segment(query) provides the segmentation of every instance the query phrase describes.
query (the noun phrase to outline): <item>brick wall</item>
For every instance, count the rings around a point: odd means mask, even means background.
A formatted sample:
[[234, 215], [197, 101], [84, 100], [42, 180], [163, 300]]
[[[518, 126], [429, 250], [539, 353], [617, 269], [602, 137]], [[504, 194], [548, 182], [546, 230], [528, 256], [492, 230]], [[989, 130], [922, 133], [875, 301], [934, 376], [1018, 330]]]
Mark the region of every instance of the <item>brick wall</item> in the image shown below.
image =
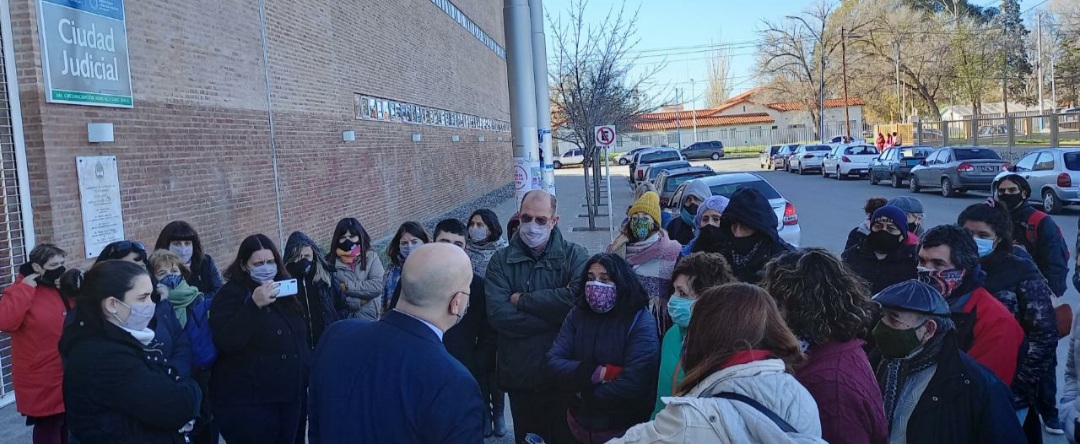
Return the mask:
[[[508, 133], [355, 120], [353, 94], [360, 93], [509, 121], [505, 62], [428, 0], [266, 0], [271, 85], [284, 231], [303, 230], [321, 243], [327, 243], [338, 218], [357, 216], [375, 238], [389, 235], [402, 221], [427, 219], [509, 183], [511, 148]], [[118, 156], [126, 236], [152, 244], [163, 225], [174, 219], [188, 220], [198, 229], [209, 252], [221, 262], [232, 258], [242, 237], [259, 231], [277, 239], [278, 225], [257, 1], [241, 0], [125, 1], [135, 108], [131, 110], [45, 104], [35, 0], [11, 0], [13, 30], [37, 235], [40, 242], [55, 242], [72, 252], [71, 259], [85, 258], [75, 161], [77, 155], [109, 154]], [[502, 43], [502, 2], [495, 0], [460, 0], [454, 3], [498, 42]], [[86, 143], [86, 123], [111, 121], [115, 126], [115, 143]], [[356, 130], [356, 142], [341, 142], [343, 130]], [[415, 132], [423, 135], [421, 144], [410, 141]]]

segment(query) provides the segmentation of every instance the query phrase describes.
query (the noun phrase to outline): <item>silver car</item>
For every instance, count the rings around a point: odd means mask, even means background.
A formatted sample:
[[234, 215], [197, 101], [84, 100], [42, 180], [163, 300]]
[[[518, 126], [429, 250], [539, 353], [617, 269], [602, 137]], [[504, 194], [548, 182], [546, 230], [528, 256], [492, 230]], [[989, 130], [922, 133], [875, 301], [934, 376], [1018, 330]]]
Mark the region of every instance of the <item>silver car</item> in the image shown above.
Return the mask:
[[1044, 211], [1050, 214], [1058, 214], [1064, 206], [1080, 204], [1080, 148], [1051, 148], [1034, 150], [1019, 159], [1015, 166], [1010, 167], [996, 176], [994, 182], [1009, 174], [1017, 174], [1029, 181], [1032, 191], [1029, 201], [1040, 203], [1044, 206]]
[[[682, 183], [673, 195], [668, 206], [675, 218], [680, 213], [685, 191], [689, 183], [703, 183], [708, 187], [712, 195], [722, 195], [729, 198], [739, 188], [754, 188], [761, 192], [769, 201], [776, 215], [778, 222], [777, 231], [782, 239], [796, 247], [800, 246], [801, 236], [801, 228], [795, 206], [778, 192], [771, 184], [758, 174], [741, 172], [720, 174], [696, 179]], [[673, 208], [670, 204], [674, 204]]]

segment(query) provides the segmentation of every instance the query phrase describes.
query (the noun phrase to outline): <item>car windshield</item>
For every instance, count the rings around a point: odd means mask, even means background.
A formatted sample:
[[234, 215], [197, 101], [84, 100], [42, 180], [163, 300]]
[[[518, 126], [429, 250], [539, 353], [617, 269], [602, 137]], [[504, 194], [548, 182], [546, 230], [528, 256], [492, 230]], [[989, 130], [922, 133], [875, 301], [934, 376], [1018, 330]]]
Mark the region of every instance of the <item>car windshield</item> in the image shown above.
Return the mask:
[[650, 172], [649, 174], [650, 178], [655, 178], [661, 171], [674, 169], [679, 168], [685, 168], [690, 166], [690, 164], [686, 162], [682, 162], [684, 163], [663, 166], [659, 167], [655, 167], [650, 168]]
[[849, 155], [875, 155], [879, 154], [878, 150], [874, 146], [866, 145], [864, 146], [853, 146], [845, 148], [844, 154]]
[[810, 145], [805, 147], [805, 151], [830, 151], [833, 149], [829, 146], [825, 145]]
[[662, 151], [664, 152], [649, 153], [641, 156], [641, 162], [649, 163], [662, 161], [679, 160], [680, 158], [679, 153], [672, 151]]
[[928, 157], [934, 150], [922, 149], [904, 149], [900, 152], [905, 159], [920, 159]]
[[706, 172], [699, 172], [697, 173], [687, 174], [671, 177], [666, 180], [663, 191], [666, 192], [673, 192], [682, 184], [691, 180], [703, 177], [711, 176], [713, 174]]
[[1080, 171], [1080, 152], [1066, 152], [1063, 156], [1066, 169], [1073, 171]]
[[962, 149], [955, 149], [953, 150], [956, 160], [972, 160], [985, 159], [1000, 160], [1001, 158], [995, 150], [983, 148], [966, 148]]
[[728, 184], [716, 185], [710, 187], [711, 195], [722, 195], [729, 198], [736, 191], [741, 188], [752, 188], [756, 189], [762, 193], [766, 199], [776, 199], [781, 197], [779, 193], [767, 182], [763, 180], [752, 180], [754, 181], [732, 183]]

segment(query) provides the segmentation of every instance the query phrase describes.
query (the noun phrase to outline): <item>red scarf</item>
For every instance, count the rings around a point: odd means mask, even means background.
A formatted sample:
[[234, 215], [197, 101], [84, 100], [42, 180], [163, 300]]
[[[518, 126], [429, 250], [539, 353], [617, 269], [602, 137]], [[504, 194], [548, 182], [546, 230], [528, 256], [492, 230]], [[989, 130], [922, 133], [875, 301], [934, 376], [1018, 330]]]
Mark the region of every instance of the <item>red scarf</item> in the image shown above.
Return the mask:
[[721, 366], [721, 369], [727, 368], [738, 365], [746, 364], [757, 361], [773, 358], [774, 356], [772, 352], [767, 350], [762, 350], [754, 349], [756, 350], [740, 351], [733, 354], [726, 363]]

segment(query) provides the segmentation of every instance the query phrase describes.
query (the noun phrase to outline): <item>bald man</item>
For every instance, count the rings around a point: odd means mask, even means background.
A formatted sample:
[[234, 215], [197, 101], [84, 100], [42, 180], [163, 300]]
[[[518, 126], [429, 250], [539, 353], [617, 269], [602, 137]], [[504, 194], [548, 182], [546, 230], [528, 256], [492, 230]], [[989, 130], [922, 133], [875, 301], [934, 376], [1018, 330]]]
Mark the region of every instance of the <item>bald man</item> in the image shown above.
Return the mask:
[[442, 342], [443, 334], [463, 318], [468, 308], [472, 275], [470, 259], [462, 249], [451, 244], [426, 244], [411, 253], [403, 268], [401, 280], [401, 296], [396, 307], [379, 321], [349, 320], [334, 323], [324, 334], [315, 353], [310, 386], [310, 443], [483, 443], [483, 408], [479, 386], [467, 369], [447, 352]]
[[556, 198], [542, 190], [532, 190], [524, 196], [519, 210], [520, 226], [508, 246], [493, 253], [485, 278], [485, 289], [489, 324], [497, 331], [498, 384], [509, 393], [516, 442], [522, 442], [526, 433], [537, 433], [549, 444], [574, 443], [567, 424], [566, 416], [569, 400], [561, 388], [555, 387], [544, 378], [545, 357], [572, 305], [589, 256], [585, 248], [564, 239], [558, 226]]

